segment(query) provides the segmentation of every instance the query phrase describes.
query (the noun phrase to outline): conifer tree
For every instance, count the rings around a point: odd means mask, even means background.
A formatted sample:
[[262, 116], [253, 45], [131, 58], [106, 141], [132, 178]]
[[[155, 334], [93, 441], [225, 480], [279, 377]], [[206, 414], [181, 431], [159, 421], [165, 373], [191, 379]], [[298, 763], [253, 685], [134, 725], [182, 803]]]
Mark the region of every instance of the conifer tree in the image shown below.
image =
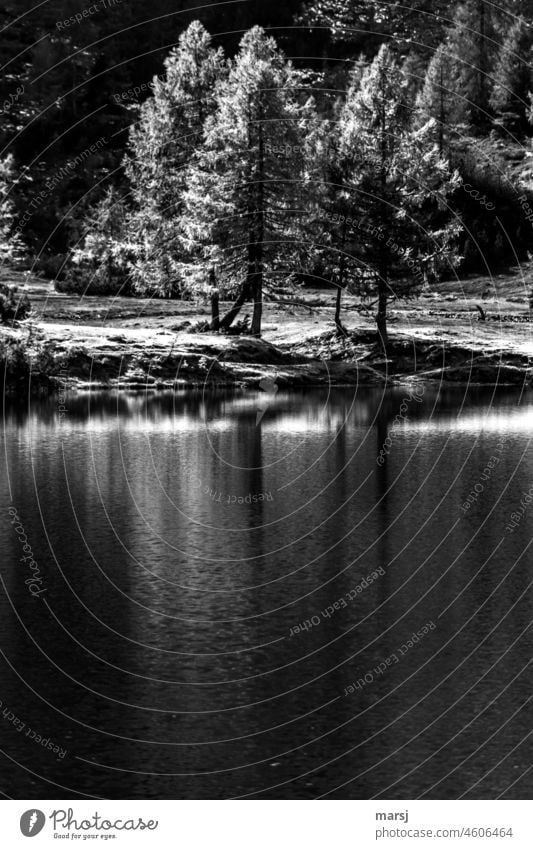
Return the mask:
[[411, 111], [414, 111], [416, 102], [424, 84], [427, 66], [427, 57], [414, 49], [411, 49], [401, 64], [405, 93], [404, 95], [406, 103]]
[[439, 265], [456, 259], [452, 245], [458, 227], [448, 221], [445, 209], [445, 198], [458, 186], [458, 177], [450, 174], [447, 164], [439, 155], [428, 126], [416, 131], [411, 130], [408, 111], [405, 106], [401, 69], [390, 48], [384, 44], [364, 77], [359, 90], [349, 94], [341, 118], [341, 154], [352, 182], [353, 207], [358, 209], [357, 220], [358, 252], [362, 267], [358, 275], [359, 291], [377, 297], [377, 325], [379, 342], [386, 353], [388, 344], [387, 321], [388, 302], [392, 299], [409, 298], [419, 293], [428, 274], [437, 272]]
[[[341, 149], [341, 136], [345, 106], [343, 102], [337, 106], [332, 122], [318, 121], [310, 128], [307, 141], [310, 185], [307, 194], [308, 213], [305, 217], [304, 231], [309, 254], [308, 263], [314, 274], [333, 285], [336, 291], [335, 324], [339, 336], [346, 334], [341, 318], [342, 299], [344, 291], [353, 291], [357, 284], [361, 261], [358, 255], [357, 212], [353, 191], [354, 177], [353, 161]], [[359, 62], [354, 67], [350, 75], [346, 102], [350, 103], [358, 90], [367, 67]]]
[[500, 124], [513, 132], [524, 132], [528, 127], [527, 113], [528, 96], [533, 86], [531, 67], [533, 39], [532, 27], [520, 18], [510, 29], [500, 51], [495, 73], [495, 82], [491, 97], [491, 105]]
[[457, 121], [476, 131], [483, 131], [491, 122], [490, 98], [492, 87], [492, 75], [496, 54], [496, 46], [494, 24], [494, 4], [485, 0], [466, 0], [457, 8], [454, 18], [454, 25], [447, 40], [447, 46], [455, 65], [455, 81], [454, 90], [457, 100]]
[[16, 180], [13, 156], [9, 154], [0, 163], [0, 265], [18, 265], [25, 259], [26, 249], [22, 236], [15, 226], [16, 215], [13, 197]]
[[128, 209], [124, 200], [117, 190], [109, 188], [101, 200], [89, 212], [84, 222], [86, 232], [82, 236], [81, 245], [75, 248], [72, 252], [65, 276], [66, 283], [59, 283], [59, 289], [82, 291], [89, 294], [129, 294], [131, 286], [131, 271], [135, 256], [133, 246], [128, 243]]
[[130, 132], [129, 151], [126, 160], [126, 172], [130, 182], [134, 210], [129, 223], [129, 241], [136, 246], [137, 257], [132, 269], [133, 286], [138, 292], [150, 291], [169, 296], [187, 289], [187, 264], [190, 258], [185, 247], [182, 224], [183, 200], [186, 189], [186, 169], [201, 143], [205, 120], [213, 110], [215, 84], [224, 74], [224, 62], [222, 52], [211, 47], [211, 37], [200, 22], [193, 22], [180, 37], [179, 43], [166, 60], [164, 77], [153, 80], [153, 95], [141, 107], [139, 121]]
[[423, 86], [416, 100], [415, 113], [415, 126], [420, 128], [432, 120], [434, 121], [435, 135], [438, 144], [439, 154], [443, 154], [452, 124], [456, 116], [457, 102], [454, 89], [454, 63], [450, 56], [447, 45], [441, 44], [433, 56], [428, 66]]
[[282, 274], [292, 272], [298, 254], [299, 222], [302, 199], [303, 143], [310, 104], [299, 105], [299, 90], [302, 83], [301, 76], [279, 50], [275, 42], [259, 27], [255, 27], [244, 36], [228, 77], [219, 83], [216, 93], [217, 105], [215, 113], [206, 122], [204, 144], [190, 170], [188, 177], [189, 186], [184, 222], [191, 249], [200, 243], [202, 252], [195, 265], [200, 286], [214, 268], [218, 284], [224, 292], [238, 294], [234, 306], [221, 322], [222, 329], [227, 329], [246, 301], [253, 300], [252, 335], [260, 335], [264, 285]]

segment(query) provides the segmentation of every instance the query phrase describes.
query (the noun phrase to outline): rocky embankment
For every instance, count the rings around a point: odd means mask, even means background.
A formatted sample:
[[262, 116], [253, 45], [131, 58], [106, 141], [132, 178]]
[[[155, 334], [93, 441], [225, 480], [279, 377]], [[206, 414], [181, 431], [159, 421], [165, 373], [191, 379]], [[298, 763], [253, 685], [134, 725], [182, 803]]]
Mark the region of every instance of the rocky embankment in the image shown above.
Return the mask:
[[173, 339], [167, 335], [134, 342], [124, 334], [117, 334], [92, 345], [73, 346], [49, 343], [43, 367], [35, 358], [29, 382], [32, 390], [47, 388], [148, 390], [242, 386], [257, 388], [263, 380], [273, 381], [280, 387], [383, 385], [416, 381], [449, 384], [502, 385], [529, 386], [533, 373], [527, 354], [469, 348], [446, 341], [428, 341], [391, 337], [390, 353], [387, 359], [377, 350], [373, 333], [355, 333], [342, 340], [329, 331], [313, 338], [280, 346], [248, 337], [223, 337], [212, 334], [180, 335]]

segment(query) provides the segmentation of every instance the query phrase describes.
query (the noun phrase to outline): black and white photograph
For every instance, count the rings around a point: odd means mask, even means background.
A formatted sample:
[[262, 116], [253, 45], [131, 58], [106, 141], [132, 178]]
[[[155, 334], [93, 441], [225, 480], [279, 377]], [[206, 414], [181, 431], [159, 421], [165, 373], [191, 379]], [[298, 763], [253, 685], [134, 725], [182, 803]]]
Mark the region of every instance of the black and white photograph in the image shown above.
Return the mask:
[[[345, 829], [331, 834], [332, 845], [444, 845], [531, 847], [533, 834], [526, 812], [532, 796], [533, 332], [533, 0], [214, 0], [2, 0], [0, 7], [0, 365], [2, 393], [0, 516], [0, 821], [8, 847], [36, 841], [123, 839], [123, 845], [176, 845], [170, 820], [194, 800], [199, 832], [182, 835], [184, 846], [212, 847], [217, 835], [218, 802], [233, 800], [250, 820], [247, 840], [220, 825], [220, 846], [324, 845], [319, 832], [334, 810], [317, 802], [351, 803], [353, 821], [366, 819], [369, 837]], [[279, 810], [296, 819], [275, 833]]]

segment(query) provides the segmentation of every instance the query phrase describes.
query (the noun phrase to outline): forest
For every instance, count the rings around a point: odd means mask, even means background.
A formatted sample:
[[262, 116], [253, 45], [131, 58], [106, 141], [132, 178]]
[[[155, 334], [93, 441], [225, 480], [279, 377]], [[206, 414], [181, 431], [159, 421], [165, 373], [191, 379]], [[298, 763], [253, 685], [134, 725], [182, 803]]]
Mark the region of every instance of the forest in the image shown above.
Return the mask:
[[[533, 191], [532, 17], [529, 3], [522, 0], [384, 3], [373, 0], [290, 0], [281, 7], [259, 2], [223, 2], [195, 8], [192, 2], [152, 1], [149, 17], [140, 4], [118, 0], [100, 0], [91, 6], [71, 0], [53, 0], [37, 6], [21, 0], [1, 7], [4, 65], [2, 71], [1, 246], [5, 268], [22, 269], [53, 283], [55, 291], [84, 298], [121, 296], [206, 304], [205, 331], [262, 335], [265, 305], [296, 297], [308, 288], [333, 292], [336, 335], [347, 336], [342, 302], [353, 295], [374, 318], [381, 352], [390, 353], [388, 322], [391, 304], [409, 304], [441, 282], [495, 274], [528, 262], [532, 249]], [[5, 322], [23, 316], [30, 306], [4, 283], [0, 307]]]

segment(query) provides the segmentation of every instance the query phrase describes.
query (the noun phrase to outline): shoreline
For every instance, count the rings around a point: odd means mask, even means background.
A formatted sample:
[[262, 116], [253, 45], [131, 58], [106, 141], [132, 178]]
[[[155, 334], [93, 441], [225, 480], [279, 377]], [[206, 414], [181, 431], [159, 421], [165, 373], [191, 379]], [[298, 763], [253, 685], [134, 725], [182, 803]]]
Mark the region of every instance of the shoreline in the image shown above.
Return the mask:
[[[276, 384], [279, 389], [370, 386], [393, 387], [425, 385], [529, 387], [533, 376], [533, 369], [529, 356], [511, 351], [499, 352], [468, 350], [447, 340], [434, 340], [430, 343], [391, 336], [391, 359], [385, 361], [367, 337], [354, 335], [348, 340], [338, 340], [332, 332], [299, 344], [296, 352], [292, 346], [277, 347], [268, 342], [250, 337], [221, 337], [218, 347], [211, 333], [207, 339], [201, 334], [177, 345], [170, 355], [154, 342], [143, 352], [133, 351], [123, 344], [116, 344], [114, 351], [58, 350], [46, 371], [32, 368], [31, 374], [4, 382], [4, 394], [48, 393], [60, 396], [73, 391], [179, 391], [202, 388], [212, 390], [237, 388], [259, 390], [263, 381]], [[317, 342], [331, 345], [330, 356], [314, 357]]]
[[[533, 378], [533, 338], [529, 300], [523, 269], [490, 278], [443, 282], [410, 304], [391, 304], [389, 315], [390, 359], [377, 349], [375, 321], [359, 298], [346, 293], [344, 298], [343, 319], [348, 338], [337, 336], [333, 325], [334, 301], [331, 291], [312, 289], [298, 291], [298, 301], [282, 302], [273, 297], [266, 309], [263, 338], [199, 331], [208, 316], [206, 304], [186, 301], [76, 296], [56, 291], [52, 281], [10, 273], [9, 280], [18, 284], [29, 296], [32, 307], [31, 319], [16, 329], [2, 328], [0, 339], [4, 344], [4, 392], [10, 395], [71, 391], [161, 391], [208, 388], [213, 390], [227, 388], [261, 389], [261, 381], [274, 382], [280, 388], [300, 389], [321, 387], [429, 385], [528, 386]], [[483, 304], [484, 321], [479, 319], [479, 303]]]

